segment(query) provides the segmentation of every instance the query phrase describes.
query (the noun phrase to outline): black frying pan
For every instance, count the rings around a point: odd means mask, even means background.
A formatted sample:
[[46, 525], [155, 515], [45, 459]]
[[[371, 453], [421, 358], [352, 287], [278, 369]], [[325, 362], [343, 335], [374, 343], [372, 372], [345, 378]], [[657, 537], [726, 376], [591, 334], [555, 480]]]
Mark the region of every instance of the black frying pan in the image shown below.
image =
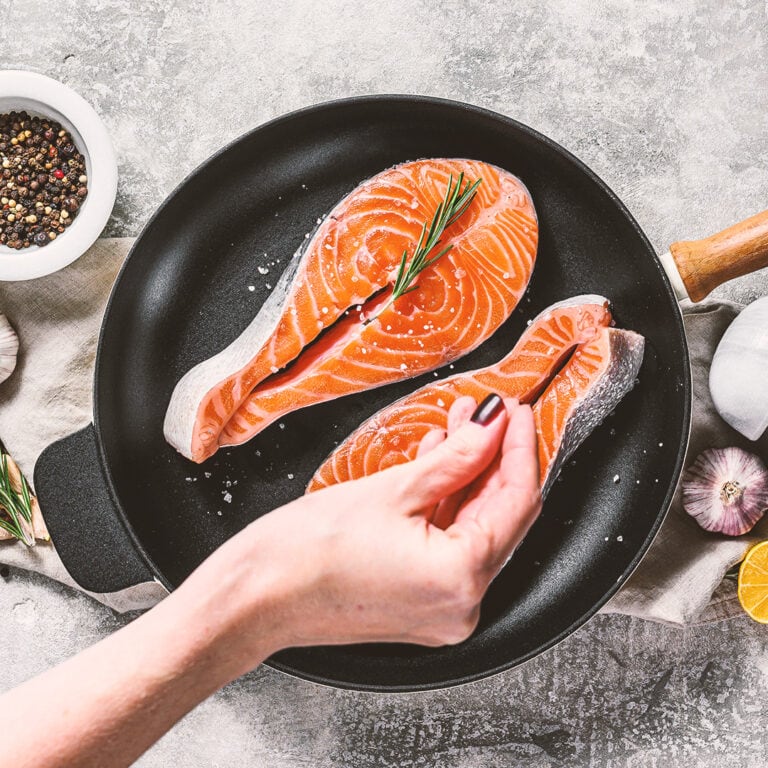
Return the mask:
[[[256, 269], [279, 257], [283, 266], [320, 215], [364, 179], [398, 162], [429, 156], [470, 157], [493, 163], [518, 175], [530, 189], [540, 220], [540, 252], [529, 292], [506, 324], [480, 348], [457, 363], [452, 373], [494, 363], [508, 351], [531, 317], [553, 302], [581, 293], [603, 294], [612, 300], [617, 324], [643, 333], [648, 343], [638, 386], [584, 444], [552, 489], [541, 516], [515, 556], [487, 593], [478, 630], [462, 645], [433, 649], [402, 645], [327, 647], [284, 651], [267, 662], [274, 667], [314, 681], [367, 690], [412, 690], [442, 687], [481, 678], [513, 666], [552, 646], [586, 621], [619, 589], [649, 546], [671, 500], [685, 452], [690, 420], [690, 371], [678, 303], [652, 247], [628, 211], [599, 178], [557, 144], [517, 122], [482, 109], [435, 99], [396, 96], [349, 99], [300, 110], [250, 132], [207, 161], [171, 194], [137, 240], [117, 280], [103, 321], [95, 374], [94, 424], [46, 449], [35, 469], [36, 488], [55, 544], [70, 573], [86, 590], [112, 591], [155, 578], [172, 590], [213, 550], [255, 518], [300, 495], [316, 467], [342, 438], [376, 410], [432, 379], [432, 374], [296, 412], [240, 448], [222, 451], [202, 466], [190, 464], [163, 441], [162, 421], [174, 384], [191, 366], [220, 350], [247, 325], [278, 277], [279, 265], [263, 277]], [[232, 502], [222, 501], [227, 478], [231, 483]]]

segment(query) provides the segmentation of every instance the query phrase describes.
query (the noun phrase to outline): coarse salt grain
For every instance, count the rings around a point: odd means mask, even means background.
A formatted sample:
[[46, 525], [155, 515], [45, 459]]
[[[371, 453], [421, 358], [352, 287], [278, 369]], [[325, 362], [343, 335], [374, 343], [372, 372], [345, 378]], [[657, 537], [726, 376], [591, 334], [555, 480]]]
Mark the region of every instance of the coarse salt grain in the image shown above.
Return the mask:
[[615, 476], [614, 474], [613, 480], [614, 484], [618, 484], [620, 481], [620, 477], [617, 473]]
[[255, 291], [255, 287], [254, 285], [250, 285], [249, 284], [248, 289], [250, 292], [254, 292]]
[[262, 266], [258, 266], [257, 269], [259, 273], [259, 274], [264, 275], [268, 274], [269, 270], [268, 268]]

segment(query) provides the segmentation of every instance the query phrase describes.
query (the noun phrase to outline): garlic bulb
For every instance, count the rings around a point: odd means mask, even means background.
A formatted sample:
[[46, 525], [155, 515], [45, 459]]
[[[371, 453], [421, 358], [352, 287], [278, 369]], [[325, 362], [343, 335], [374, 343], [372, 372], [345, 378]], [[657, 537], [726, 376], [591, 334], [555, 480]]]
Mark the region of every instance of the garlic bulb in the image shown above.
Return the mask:
[[705, 450], [684, 473], [682, 484], [683, 507], [705, 530], [737, 536], [750, 531], [768, 509], [768, 470], [760, 458], [737, 447]]
[[764, 297], [747, 306], [734, 320], [724, 334], [717, 348], [710, 368], [709, 387], [713, 402], [722, 419], [750, 440], [756, 440], [768, 429], [768, 388], [765, 383], [768, 378], [768, 297]]
[[4, 314], [0, 314], [0, 383], [6, 380], [13, 372], [16, 366], [19, 343], [18, 337], [7, 318]]

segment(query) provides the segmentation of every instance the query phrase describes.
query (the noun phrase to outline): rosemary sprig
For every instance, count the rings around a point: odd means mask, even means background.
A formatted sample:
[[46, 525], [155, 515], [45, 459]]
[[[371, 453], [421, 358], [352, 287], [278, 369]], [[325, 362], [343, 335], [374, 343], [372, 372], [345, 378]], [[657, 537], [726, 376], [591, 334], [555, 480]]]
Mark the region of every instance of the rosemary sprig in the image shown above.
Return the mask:
[[447, 245], [434, 256], [429, 259], [429, 254], [438, 246], [445, 229], [454, 223], [468, 208], [475, 196], [482, 179], [481, 177], [471, 184], [467, 183], [462, 192], [464, 173], [460, 172], [454, 187], [454, 176], [450, 175], [445, 197], [437, 208], [428, 229], [426, 223], [423, 224], [420, 236], [412, 258], [408, 262], [408, 250], [404, 249], [391, 296], [375, 316], [365, 320], [364, 324], [370, 323], [399, 298], [418, 288], [414, 281], [421, 272], [433, 264], [452, 249], [452, 244]]
[[0, 527], [28, 546], [33, 546], [35, 542], [32, 526], [32, 503], [27, 482], [20, 472], [20, 491], [16, 490], [13, 485], [9, 467], [7, 454], [3, 453], [0, 462]]

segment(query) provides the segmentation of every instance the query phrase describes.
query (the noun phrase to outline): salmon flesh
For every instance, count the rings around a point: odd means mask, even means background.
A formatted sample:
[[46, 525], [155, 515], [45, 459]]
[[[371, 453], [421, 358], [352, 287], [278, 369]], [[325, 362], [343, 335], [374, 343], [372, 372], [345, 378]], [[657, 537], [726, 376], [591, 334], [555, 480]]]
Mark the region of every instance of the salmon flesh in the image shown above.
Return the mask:
[[563, 463], [633, 386], [643, 357], [643, 337], [635, 333], [609, 327], [612, 321], [607, 299], [599, 296], [578, 296], [551, 306], [534, 320], [508, 355], [497, 364], [427, 385], [378, 412], [351, 434], [318, 469], [306, 489], [310, 492], [341, 482], [362, 477], [414, 458], [420, 441], [433, 429], [446, 429], [448, 409], [457, 398], [468, 395], [479, 401], [492, 392], [533, 404], [538, 437], [541, 486], [545, 494], [549, 490]]
[[[488, 338], [511, 314], [528, 285], [535, 262], [538, 240], [537, 218], [531, 197], [521, 181], [505, 170], [477, 161], [458, 159], [428, 159], [401, 164], [372, 177], [342, 199], [295, 254], [269, 298], [244, 332], [220, 353], [189, 370], [177, 384], [166, 413], [164, 432], [169, 443], [192, 461], [203, 462], [221, 446], [243, 444], [285, 414], [307, 406], [423, 374], [467, 354]], [[467, 183], [482, 179], [476, 195], [466, 212], [445, 230], [439, 247], [452, 246], [450, 251], [416, 277], [418, 288], [387, 306], [403, 252], [412, 255], [423, 225], [429, 223], [445, 195], [451, 175], [455, 181], [462, 172]]]

